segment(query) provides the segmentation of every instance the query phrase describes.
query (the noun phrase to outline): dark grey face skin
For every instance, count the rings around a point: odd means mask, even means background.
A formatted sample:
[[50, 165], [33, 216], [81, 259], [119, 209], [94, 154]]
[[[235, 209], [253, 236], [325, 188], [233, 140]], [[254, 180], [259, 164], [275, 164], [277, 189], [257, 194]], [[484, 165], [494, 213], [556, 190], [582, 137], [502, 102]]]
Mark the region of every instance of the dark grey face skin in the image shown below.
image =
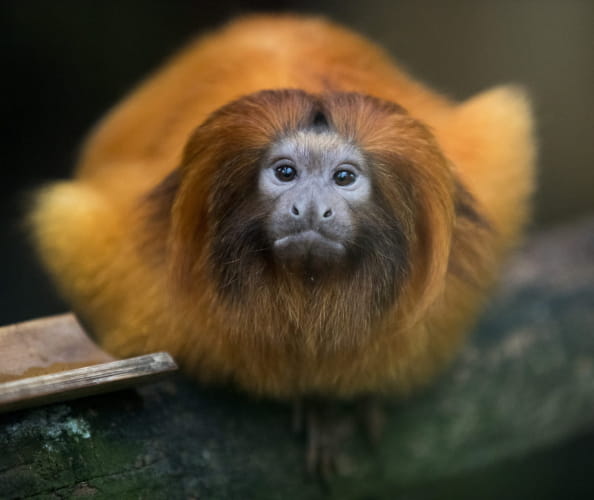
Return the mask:
[[271, 203], [272, 209], [266, 224], [266, 231], [273, 244], [274, 255], [282, 259], [296, 260], [313, 259], [324, 261], [344, 257], [348, 243], [356, 237], [353, 216], [358, 207], [368, 202], [371, 194], [371, 185], [368, 168], [360, 151], [333, 132], [301, 131], [283, 139], [273, 145], [262, 167], [258, 183], [260, 195]]

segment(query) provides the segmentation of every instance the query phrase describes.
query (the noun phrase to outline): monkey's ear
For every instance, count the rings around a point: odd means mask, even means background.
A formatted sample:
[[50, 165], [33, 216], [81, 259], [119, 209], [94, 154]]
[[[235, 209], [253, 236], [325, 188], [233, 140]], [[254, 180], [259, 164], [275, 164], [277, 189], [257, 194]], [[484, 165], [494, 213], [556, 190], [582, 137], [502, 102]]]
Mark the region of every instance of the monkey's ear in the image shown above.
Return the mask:
[[451, 175], [443, 169], [429, 169], [421, 168], [416, 172], [420, 177], [414, 184], [414, 197], [416, 217], [416, 228], [412, 254], [411, 279], [410, 283], [412, 294], [409, 296], [412, 302], [409, 306], [413, 313], [408, 317], [412, 324], [416, 322], [444, 291], [452, 240], [452, 232], [454, 224], [454, 206], [453, 185]]
[[208, 199], [212, 184], [213, 170], [218, 164], [211, 156], [208, 162], [204, 156], [198, 155], [188, 161], [180, 168], [179, 177], [179, 183], [171, 205], [169, 230], [167, 240], [168, 263], [173, 284], [187, 290], [193, 282], [194, 272], [197, 266], [201, 266], [208, 252], [208, 238], [212, 236], [209, 231], [208, 218]]
[[164, 224], [168, 224], [170, 220], [172, 206], [180, 185], [181, 179], [180, 169], [176, 168], [170, 173], [154, 188], [149, 192], [144, 201], [146, 208], [146, 215], [149, 219], [151, 223], [159, 225]]
[[496, 230], [479, 205], [475, 198], [456, 175], [454, 179], [454, 201], [455, 217], [452, 240], [452, 247], [450, 253], [448, 268], [450, 275], [475, 287], [479, 287], [481, 283], [487, 282], [486, 278], [494, 269], [496, 250], [495, 238]]
[[140, 239], [142, 250], [154, 263], [163, 263], [166, 259], [167, 247], [167, 243], [171, 229], [171, 223], [172, 209], [181, 181], [181, 173], [179, 167], [169, 174], [141, 200], [140, 208], [141, 220], [140, 226], [142, 233]]
[[176, 288], [187, 288], [192, 281], [193, 271], [207, 249], [208, 227], [207, 221], [209, 189], [212, 183], [212, 170], [217, 162], [207, 162], [202, 154], [185, 156], [181, 166], [172, 171], [143, 198], [140, 209], [142, 220], [141, 226], [143, 233], [140, 238], [142, 250], [154, 265], [166, 265], [172, 286]]

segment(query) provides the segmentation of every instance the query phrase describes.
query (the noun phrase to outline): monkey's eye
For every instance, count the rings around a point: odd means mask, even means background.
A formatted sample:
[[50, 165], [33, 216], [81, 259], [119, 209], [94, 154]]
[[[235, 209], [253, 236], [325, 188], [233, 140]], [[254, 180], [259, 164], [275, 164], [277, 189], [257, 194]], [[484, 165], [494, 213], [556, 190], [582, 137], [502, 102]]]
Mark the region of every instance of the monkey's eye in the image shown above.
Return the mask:
[[284, 182], [288, 182], [293, 180], [296, 177], [297, 173], [296, 169], [290, 165], [285, 164], [279, 166], [275, 168], [275, 174], [278, 179]]
[[340, 170], [335, 172], [333, 176], [334, 181], [337, 185], [342, 186], [347, 186], [353, 184], [357, 178], [356, 174], [349, 170]]

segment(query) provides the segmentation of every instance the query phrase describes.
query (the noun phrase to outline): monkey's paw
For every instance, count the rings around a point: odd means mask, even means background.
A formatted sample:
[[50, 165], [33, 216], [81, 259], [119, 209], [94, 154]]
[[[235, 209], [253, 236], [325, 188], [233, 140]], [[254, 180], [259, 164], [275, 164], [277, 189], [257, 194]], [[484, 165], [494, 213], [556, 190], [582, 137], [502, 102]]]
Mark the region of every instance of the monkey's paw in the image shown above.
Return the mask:
[[316, 476], [326, 485], [334, 475], [348, 475], [354, 464], [345, 450], [348, 441], [354, 438], [357, 431], [361, 431], [371, 445], [376, 445], [381, 437], [384, 421], [384, 415], [381, 407], [376, 399], [369, 397], [353, 403], [345, 403], [318, 398], [294, 401], [293, 425], [294, 431], [305, 435], [306, 442], [305, 459], [306, 470], [311, 476]]

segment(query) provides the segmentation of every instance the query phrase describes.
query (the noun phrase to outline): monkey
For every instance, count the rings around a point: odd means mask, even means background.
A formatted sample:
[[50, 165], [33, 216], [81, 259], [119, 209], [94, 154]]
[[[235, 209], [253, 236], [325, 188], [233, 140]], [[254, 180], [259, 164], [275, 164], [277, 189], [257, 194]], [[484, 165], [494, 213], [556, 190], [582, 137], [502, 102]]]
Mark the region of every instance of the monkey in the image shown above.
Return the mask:
[[123, 357], [158, 350], [169, 351], [189, 375], [206, 384], [231, 384], [253, 395], [285, 401], [313, 399], [347, 401], [370, 397], [405, 397], [433, 381], [460, 349], [492, 288], [505, 257], [520, 239], [529, 217], [536, 154], [531, 109], [524, 91], [514, 86], [497, 87], [458, 103], [413, 78], [382, 49], [361, 36], [324, 18], [287, 15], [261, 15], [239, 18], [191, 43], [103, 118], [84, 143], [73, 179], [50, 184], [38, 190], [28, 216], [33, 244], [58, 289], [107, 351]]

